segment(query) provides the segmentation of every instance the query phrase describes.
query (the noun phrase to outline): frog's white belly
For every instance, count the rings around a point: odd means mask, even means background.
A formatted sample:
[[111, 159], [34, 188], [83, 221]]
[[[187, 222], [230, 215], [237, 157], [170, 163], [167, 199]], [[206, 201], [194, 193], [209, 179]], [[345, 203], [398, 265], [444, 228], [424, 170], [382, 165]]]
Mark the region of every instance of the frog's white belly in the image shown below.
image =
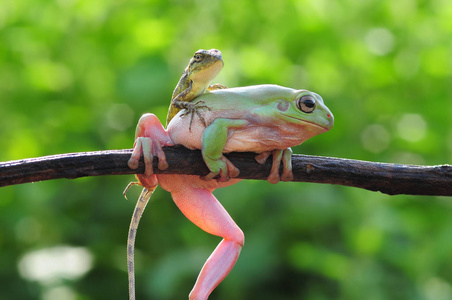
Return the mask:
[[[300, 144], [313, 135], [312, 130], [326, 131], [325, 129], [315, 126], [284, 127], [275, 125], [271, 126], [255, 125], [250, 124], [242, 128], [234, 128], [228, 130], [228, 139], [223, 151], [224, 153], [233, 152], [255, 152], [259, 153], [265, 151], [269, 151], [277, 149], [285, 149]], [[189, 115], [181, 118], [176, 116], [170, 123], [168, 127], [168, 131], [172, 140], [175, 144], [179, 144], [191, 149], [202, 149], [202, 137], [205, 127], [197, 117], [194, 118], [191, 131], [189, 129]]]
[[229, 136], [224, 149], [223, 152], [258, 152], [269, 151], [277, 149], [283, 149], [300, 144], [298, 136], [289, 135], [280, 128], [274, 127], [251, 126], [240, 129], [229, 129]]

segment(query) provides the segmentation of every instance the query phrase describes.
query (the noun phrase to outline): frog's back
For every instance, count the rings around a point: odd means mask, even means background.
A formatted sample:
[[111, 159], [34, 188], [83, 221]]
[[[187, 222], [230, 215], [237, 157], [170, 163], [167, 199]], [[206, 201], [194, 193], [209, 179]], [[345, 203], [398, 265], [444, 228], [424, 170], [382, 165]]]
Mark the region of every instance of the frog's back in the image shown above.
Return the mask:
[[266, 84], [264, 85], [260, 85], [241, 87], [216, 90], [199, 96], [196, 100], [202, 100], [211, 110], [226, 110], [239, 108], [242, 110], [246, 110], [247, 108], [265, 104], [281, 98], [289, 98], [298, 92], [297, 90], [272, 84]]

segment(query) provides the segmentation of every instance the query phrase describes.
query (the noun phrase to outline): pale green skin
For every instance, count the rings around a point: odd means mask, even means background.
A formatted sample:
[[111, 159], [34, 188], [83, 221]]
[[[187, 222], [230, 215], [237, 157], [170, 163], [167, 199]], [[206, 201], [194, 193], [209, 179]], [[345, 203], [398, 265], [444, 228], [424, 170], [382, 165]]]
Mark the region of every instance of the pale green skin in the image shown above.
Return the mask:
[[[201, 149], [206, 164], [212, 172], [208, 178], [218, 174], [223, 176], [227, 170], [227, 162], [222, 154], [233, 151], [242, 152], [250, 151], [258, 153], [275, 150], [282, 150], [297, 145], [314, 136], [327, 131], [333, 127], [334, 118], [330, 110], [324, 105], [323, 100], [318, 94], [305, 90], [297, 90], [276, 85], [259, 85], [213, 91], [198, 97], [195, 101], [202, 101], [211, 110], [205, 110], [204, 115], [207, 126], [203, 125], [199, 118], [194, 118], [191, 132], [188, 125], [191, 120], [180, 113], [168, 124], [167, 130], [172, 141], [191, 149]], [[309, 113], [303, 112], [298, 108], [296, 103], [299, 98], [306, 95], [311, 96], [315, 101], [315, 109]]]

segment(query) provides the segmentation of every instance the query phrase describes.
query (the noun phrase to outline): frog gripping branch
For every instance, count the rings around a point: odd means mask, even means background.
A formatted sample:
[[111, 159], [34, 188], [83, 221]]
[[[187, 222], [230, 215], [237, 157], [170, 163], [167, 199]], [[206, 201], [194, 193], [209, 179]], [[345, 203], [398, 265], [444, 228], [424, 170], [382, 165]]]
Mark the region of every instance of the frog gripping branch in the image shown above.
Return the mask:
[[[210, 108], [204, 112], [203, 121], [197, 114], [192, 120], [184, 117], [184, 110], [173, 117], [165, 130], [154, 114], [144, 114], [138, 123], [133, 153], [129, 161], [130, 168], [136, 168], [141, 155], [143, 155], [146, 167], [144, 175], [137, 175], [141, 185], [151, 192], [159, 184], [164, 189], [170, 192], [175, 203], [186, 217], [206, 232], [223, 238], [204, 265], [190, 294], [189, 299], [208, 299], [210, 294], [232, 269], [237, 260], [244, 243], [244, 234], [212, 193], [214, 189], [231, 185], [241, 180], [233, 178], [239, 175], [239, 170], [222, 154], [230, 152], [255, 152], [257, 163], [264, 163], [271, 154], [273, 158], [273, 167], [268, 179], [271, 183], [291, 179], [291, 154], [290, 147], [300, 144], [309, 138], [327, 131], [333, 127], [333, 116], [319, 95], [305, 90], [299, 90], [273, 85], [260, 85], [237, 88], [222, 89], [199, 95], [194, 104], [203, 103]], [[159, 162], [158, 169], [164, 169], [168, 166], [162, 147], [180, 144], [190, 149], [200, 149], [205, 163], [211, 172], [203, 178], [193, 175], [163, 174], [154, 174], [152, 163], [153, 157], [158, 157]], [[283, 161], [283, 174], [279, 175], [279, 164]], [[135, 297], [131, 288], [130, 300]], [[144, 205], [139, 201], [138, 205], [144, 209]], [[131, 282], [129, 268], [129, 287]]]

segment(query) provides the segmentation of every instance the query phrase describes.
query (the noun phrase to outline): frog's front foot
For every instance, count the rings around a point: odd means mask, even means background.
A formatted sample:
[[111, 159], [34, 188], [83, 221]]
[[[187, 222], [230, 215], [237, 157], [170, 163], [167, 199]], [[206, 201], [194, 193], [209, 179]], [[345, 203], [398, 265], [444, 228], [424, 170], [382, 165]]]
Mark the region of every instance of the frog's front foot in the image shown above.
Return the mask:
[[228, 87], [222, 84], [215, 83], [217, 84], [209, 85], [208, 89], [207, 87], [207, 91], [210, 91], [208, 92], [215, 90], [223, 89], [227, 89]]
[[240, 172], [238, 168], [233, 165], [223, 154], [221, 157], [216, 159], [212, 159], [207, 157], [204, 157], [205, 162], [211, 172], [205, 176], [202, 176], [201, 179], [206, 180], [210, 180], [219, 175], [218, 181], [223, 182], [227, 182], [230, 178], [234, 178], [238, 176]]
[[166, 170], [168, 167], [165, 154], [159, 141], [148, 137], [138, 137], [132, 153], [131, 157], [128, 162], [128, 166], [132, 169], [137, 169], [139, 164], [139, 160], [142, 154], [144, 159], [145, 167], [144, 177], [150, 177], [154, 174], [153, 167], [153, 160], [154, 156], [158, 156], [158, 168], [161, 170]]
[[[267, 179], [270, 183], [275, 184], [281, 180], [285, 182], [293, 180], [292, 165], [291, 160], [292, 152], [291, 147], [283, 150], [278, 150], [268, 151], [261, 153], [255, 157], [256, 161], [260, 164], [264, 164], [269, 156], [272, 155], [273, 159], [271, 171]], [[283, 163], [283, 171], [281, 175], [279, 171], [281, 160]]]
[[156, 116], [152, 114], [146, 114], [141, 117], [137, 126], [136, 137], [132, 154], [128, 162], [128, 166], [132, 169], [137, 169], [139, 165], [139, 160], [142, 154], [143, 155], [145, 166], [144, 178], [149, 178], [154, 175], [153, 162], [154, 157], [158, 157], [158, 169], [163, 170], [167, 169], [168, 165], [165, 154], [162, 148], [164, 146], [174, 145], [166, 131]]
[[205, 109], [210, 110], [209, 106], [203, 105], [204, 101], [202, 100], [195, 103], [188, 102], [184, 102], [184, 107], [187, 111], [181, 114], [181, 116], [184, 116], [190, 114], [190, 120], [189, 129], [191, 132], [191, 126], [193, 121], [194, 115], [195, 113], [206, 128], [207, 124], [204, 118], [200, 112], [199, 110], [201, 109]]

